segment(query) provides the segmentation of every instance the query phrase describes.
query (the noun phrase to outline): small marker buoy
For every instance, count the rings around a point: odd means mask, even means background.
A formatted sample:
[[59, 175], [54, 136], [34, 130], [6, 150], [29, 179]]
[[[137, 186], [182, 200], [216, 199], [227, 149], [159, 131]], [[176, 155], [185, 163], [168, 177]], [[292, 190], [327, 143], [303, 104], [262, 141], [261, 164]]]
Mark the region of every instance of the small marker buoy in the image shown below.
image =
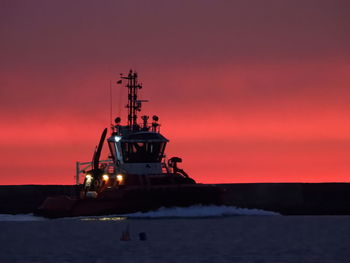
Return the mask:
[[147, 236], [145, 232], [141, 232], [140, 234], [139, 232], [139, 240], [142, 241], [146, 241], [147, 240]]
[[122, 232], [122, 234], [120, 238], [121, 241], [130, 241], [131, 239], [129, 230], [129, 226], [128, 224], [126, 230]]

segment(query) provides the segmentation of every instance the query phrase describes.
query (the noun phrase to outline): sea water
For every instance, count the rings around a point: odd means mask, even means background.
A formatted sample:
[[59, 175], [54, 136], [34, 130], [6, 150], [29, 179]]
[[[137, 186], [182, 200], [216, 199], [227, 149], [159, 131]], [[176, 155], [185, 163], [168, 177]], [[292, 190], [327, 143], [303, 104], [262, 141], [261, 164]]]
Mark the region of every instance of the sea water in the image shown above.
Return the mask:
[[[349, 262], [350, 256], [349, 244], [350, 238], [350, 217], [342, 216], [281, 216], [275, 213], [258, 210], [237, 209], [232, 207], [217, 207], [213, 206], [197, 207], [162, 209], [155, 212], [95, 217], [87, 217], [56, 219], [52, 220], [40, 218], [30, 215], [0, 215], [0, 262], [89, 262], [94, 263], [101, 262], [243, 262]], [[124, 231], [129, 231], [131, 241], [122, 241], [121, 236]], [[140, 233], [146, 233], [146, 240], [140, 240]]]

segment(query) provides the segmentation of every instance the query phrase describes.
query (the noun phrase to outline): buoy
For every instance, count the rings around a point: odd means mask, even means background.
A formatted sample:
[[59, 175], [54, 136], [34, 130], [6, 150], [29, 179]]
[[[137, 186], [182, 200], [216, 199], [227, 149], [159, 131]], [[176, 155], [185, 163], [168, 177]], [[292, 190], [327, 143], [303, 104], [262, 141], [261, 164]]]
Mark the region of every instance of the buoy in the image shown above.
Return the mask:
[[129, 241], [131, 240], [129, 228], [129, 225], [127, 225], [127, 227], [125, 231], [123, 231], [120, 239], [122, 241]]
[[140, 234], [139, 232], [139, 240], [142, 241], [146, 241], [147, 240], [147, 236], [145, 232], [141, 232]]

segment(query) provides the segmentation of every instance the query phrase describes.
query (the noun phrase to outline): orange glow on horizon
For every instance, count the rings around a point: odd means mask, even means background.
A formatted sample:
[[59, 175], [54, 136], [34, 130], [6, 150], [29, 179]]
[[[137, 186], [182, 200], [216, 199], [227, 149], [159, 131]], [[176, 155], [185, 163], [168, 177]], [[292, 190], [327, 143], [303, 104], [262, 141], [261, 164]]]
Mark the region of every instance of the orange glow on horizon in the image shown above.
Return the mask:
[[[137, 71], [144, 88], [140, 92], [140, 98], [151, 101], [144, 104], [142, 114], [159, 115], [162, 134], [170, 140], [167, 150], [167, 157], [178, 156], [184, 159], [180, 166], [198, 182], [209, 183], [273, 182], [350, 182], [350, 78], [349, 74], [350, 66], [348, 27], [348, 14], [342, 4], [330, 1], [316, 4], [288, 1], [265, 4], [256, 0], [249, 3], [232, 1], [218, 1], [211, 5], [208, 1], [167, 2], [158, 0], [143, 4], [126, 1], [120, 13], [120, 1], [108, 1], [103, 4], [96, 1], [84, 0], [84, 10], [80, 4], [63, 1], [50, 1], [28, 2], [7, 1], [0, 10], [3, 37], [0, 45], [3, 52], [0, 62], [0, 154], [1, 184], [74, 184], [75, 161], [90, 161], [103, 129], [109, 126], [109, 86], [111, 80], [113, 93], [113, 117], [120, 116], [125, 124], [126, 89], [116, 84], [120, 73], [126, 73], [131, 68]], [[105, 144], [103, 158], [107, 156]]]

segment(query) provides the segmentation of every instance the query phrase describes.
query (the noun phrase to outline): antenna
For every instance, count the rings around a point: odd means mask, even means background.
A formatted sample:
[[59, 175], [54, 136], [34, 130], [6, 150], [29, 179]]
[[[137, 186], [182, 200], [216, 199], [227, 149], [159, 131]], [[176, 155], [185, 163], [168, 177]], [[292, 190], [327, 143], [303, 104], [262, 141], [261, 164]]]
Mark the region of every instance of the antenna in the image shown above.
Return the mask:
[[113, 127], [112, 119], [113, 111], [112, 96], [112, 82], [110, 79], [110, 86], [109, 84], [110, 93], [109, 91], [110, 95], [109, 93], [110, 97], [110, 126]]
[[135, 130], [133, 129], [137, 127], [137, 111], [141, 111], [142, 103], [147, 101], [143, 100], [138, 100], [137, 93], [138, 90], [142, 88], [142, 85], [138, 83], [138, 77], [137, 73], [130, 70], [128, 75], [127, 77], [121, 76], [122, 79], [127, 79], [128, 81], [127, 85], [126, 86], [128, 89], [128, 103], [126, 107], [127, 109], [128, 107], [128, 125], [131, 130]]

